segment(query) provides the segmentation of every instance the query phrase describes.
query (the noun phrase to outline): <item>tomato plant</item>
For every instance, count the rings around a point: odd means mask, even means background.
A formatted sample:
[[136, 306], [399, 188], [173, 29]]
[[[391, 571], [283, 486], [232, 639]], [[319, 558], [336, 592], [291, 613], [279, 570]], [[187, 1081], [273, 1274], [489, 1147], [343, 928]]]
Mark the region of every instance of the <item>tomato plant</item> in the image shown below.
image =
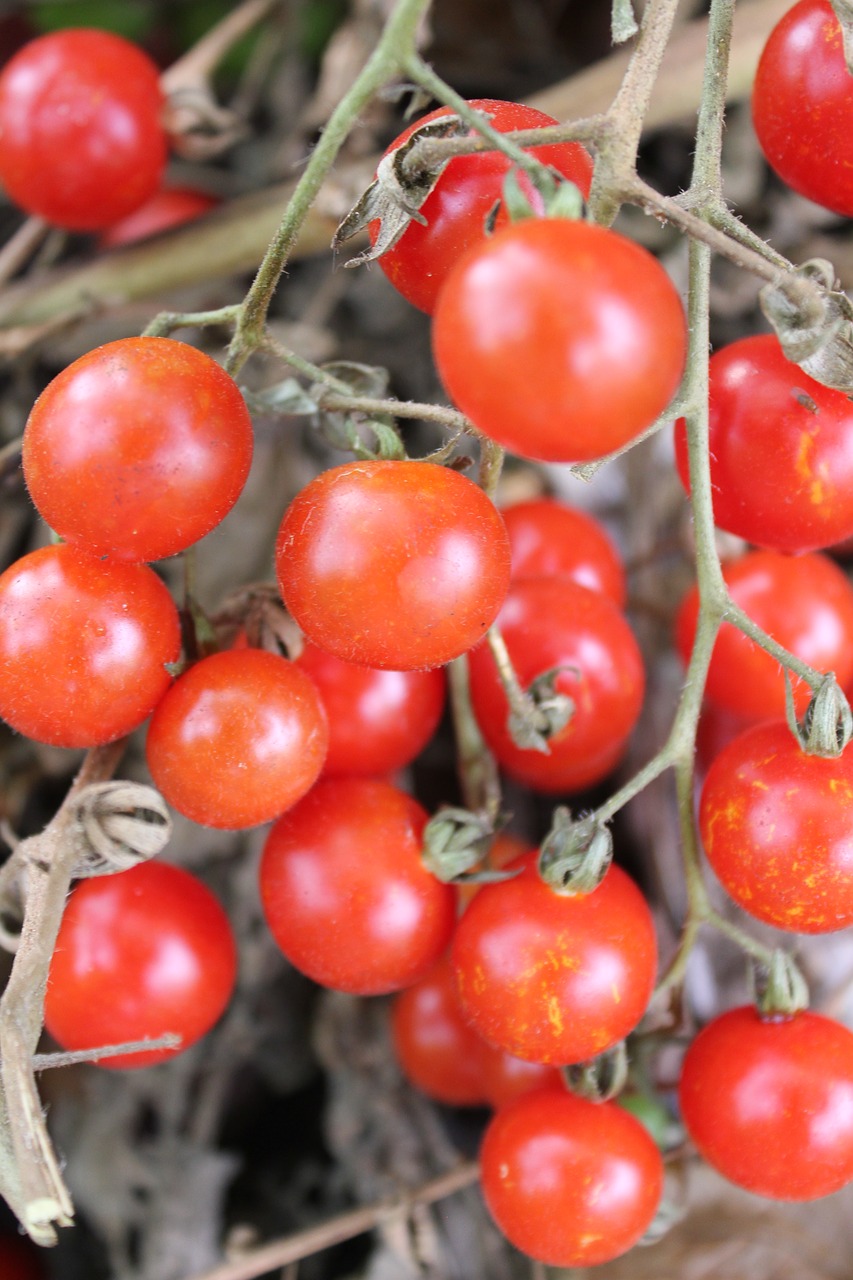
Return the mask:
[[459, 1006], [449, 958], [445, 957], [427, 975], [395, 997], [391, 1017], [393, 1042], [397, 1059], [406, 1077], [423, 1092], [434, 1099], [452, 1105], [484, 1105], [486, 1101], [483, 1066], [486, 1050], [484, 1042], [468, 1025]]
[[[715, 524], [759, 546], [789, 552], [814, 550], [835, 544], [853, 534], [853, 407], [846, 395], [818, 383], [785, 358], [777, 338], [763, 334], [734, 342], [715, 353], [710, 362], [710, 458]], [[678, 471], [689, 492], [686, 436], [683, 420], [677, 425], [675, 440]]]
[[508, 589], [510, 560], [507, 534], [499, 513], [483, 491], [460, 473], [427, 462], [372, 461], [345, 464], [322, 473], [297, 495], [283, 518], [277, 541], [276, 566], [281, 592], [287, 608], [312, 642], [343, 660], [373, 667], [407, 670], [440, 666], [463, 653], [479, 640], [495, 617]]
[[485, 1201], [497, 1225], [516, 1247], [537, 1260], [556, 1267], [587, 1267], [618, 1257], [636, 1243], [652, 1222], [663, 1189], [663, 1165], [660, 1152], [642, 1125], [613, 1103], [591, 1103], [560, 1089], [545, 1088], [521, 1098], [495, 1114], [486, 1132], [481, 1149], [481, 1177]]
[[[820, 671], [834, 671], [842, 688], [853, 679], [853, 589], [841, 569], [827, 557], [817, 552], [793, 558], [774, 551], [758, 550], [724, 564], [723, 573], [732, 598], [759, 626], [796, 656]], [[708, 673], [706, 692], [708, 700], [748, 721], [782, 717], [785, 713], [785, 685], [780, 663], [732, 625], [724, 623], [717, 638]], [[676, 620], [676, 643], [684, 663], [688, 661], [695, 635], [699, 594], [694, 586], [683, 599]], [[807, 685], [794, 679], [794, 694], [798, 713], [803, 714], [811, 695]]]
[[66, 545], [54, 545], [29, 553], [0, 575], [0, 716], [21, 734], [55, 746], [80, 747], [107, 743], [134, 730], [150, 713], [172, 682], [166, 665], [176, 662], [180, 651], [180, 628], [177, 610], [166, 588], [149, 567], [102, 561]]
[[618, 552], [603, 525], [591, 515], [550, 498], [541, 498], [512, 504], [501, 509], [510, 542], [512, 579], [517, 581], [523, 578], [565, 576], [592, 590], [604, 593], [620, 608], [625, 605], [626, 591], [625, 571]]
[[707, 857], [727, 892], [744, 910], [773, 926], [801, 933], [823, 933], [853, 925], [853, 752], [848, 750], [835, 759], [804, 753], [784, 722], [771, 722], [756, 726], [737, 737], [711, 764], [700, 798], [700, 828]]
[[[468, 248], [484, 240], [487, 217], [502, 198], [503, 180], [513, 164], [506, 155], [493, 151], [452, 158], [419, 211], [424, 223], [412, 221], [396, 244], [379, 257], [380, 266], [396, 289], [411, 303], [431, 315], [449, 271]], [[530, 153], [580, 188], [584, 198], [589, 194], [593, 162], [581, 144], [571, 142], [530, 148]], [[474, 99], [468, 105], [486, 114], [492, 127], [503, 133], [552, 125], [558, 122], [539, 110], [518, 103], [489, 99]], [[386, 156], [400, 147], [418, 128], [451, 113], [449, 108], [441, 108], [424, 116], [402, 132], [386, 150]], [[519, 183], [530, 199], [536, 199], [528, 177], [519, 172]], [[495, 223], [499, 227], [507, 223], [506, 212], [502, 204]], [[370, 224], [371, 239], [375, 242], [378, 223]]]
[[853, 1179], [853, 1035], [844, 1025], [817, 1014], [803, 1011], [788, 1019], [761, 1020], [753, 1006], [730, 1010], [709, 1023], [692, 1042], [685, 1057], [679, 1090], [682, 1118], [705, 1160], [731, 1181], [761, 1196], [791, 1201], [816, 1199], [838, 1190]]
[[112, 224], [138, 207], [159, 188], [167, 154], [167, 140], [160, 120], [164, 105], [157, 66], [139, 48], [111, 32], [71, 28], [37, 38], [22, 48], [0, 72], [0, 178], [13, 201], [29, 212], [59, 226], [76, 231], [97, 230]]
[[217, 653], [190, 667], [159, 702], [150, 723], [146, 748], [148, 765], [159, 791], [181, 813], [202, 825], [228, 829], [250, 827], [275, 818], [306, 794], [321, 772], [328, 745], [328, 720], [316, 686], [305, 673], [282, 657], [255, 649]]
[[445, 699], [445, 676], [441, 670], [399, 672], [373, 669], [345, 662], [307, 642], [294, 664], [311, 677], [318, 690], [329, 719], [329, 747], [323, 771], [326, 776], [349, 775], [380, 776], [404, 767], [415, 758], [433, 735], [441, 717]]
[[583, 1061], [605, 1051], [627, 1035], [640, 1021], [652, 992], [657, 959], [654, 924], [648, 906], [632, 880], [617, 866], [611, 866], [598, 888], [588, 894], [555, 893], [538, 874], [536, 853], [509, 865], [520, 873], [510, 880], [483, 886], [461, 917], [453, 941], [452, 958], [461, 1004], [472, 1025], [488, 1042], [526, 1060], [561, 1065]]
[[521, 457], [557, 462], [575, 462], [598, 458], [629, 443], [661, 414], [679, 386], [686, 354], [686, 323], [680, 298], [662, 267], [647, 251], [613, 231], [585, 222], [547, 218], [526, 220], [507, 227], [467, 253], [454, 268], [439, 297], [433, 324], [433, 350], [438, 370], [448, 394], [484, 434]]
[[23, 447], [24, 474], [31, 497], [45, 521], [66, 540], [100, 555], [135, 561], [156, 560], [185, 549], [215, 527], [230, 510], [245, 484], [252, 456], [252, 423], [235, 382], [209, 356], [185, 344], [164, 337], [123, 338], [87, 353], [60, 373], [38, 398], [26, 424]]
[[853, 215], [853, 175], [850, 164], [849, 138], [853, 116], [853, 84], [846, 68], [840, 26], [828, 0], [800, 0], [781, 19], [770, 34], [758, 64], [752, 94], [753, 123], [761, 147], [772, 168], [794, 190], [821, 205], [845, 216]]
[[180, 1047], [135, 1052], [102, 1059], [99, 1065], [112, 1068], [143, 1067], [171, 1058], [200, 1039], [217, 1021], [231, 997], [237, 969], [237, 951], [225, 911], [207, 887], [181, 867], [151, 861], [122, 872], [81, 881], [72, 892], [64, 914], [51, 964], [45, 1000], [45, 1026], [65, 1050], [88, 1049], [174, 1034], [181, 1035]]
[[455, 892], [424, 869], [420, 856], [423, 829], [427, 815], [416, 801], [386, 782], [354, 778], [321, 780], [306, 797], [279, 819], [266, 841], [260, 871], [261, 900], [268, 925], [280, 949], [295, 967], [320, 984], [354, 994], [375, 995], [402, 989], [425, 975], [447, 947], [455, 921]]
[[508, 704], [492, 653], [484, 642], [469, 655], [472, 702], [477, 720], [492, 751], [508, 774], [545, 793], [578, 790], [602, 779], [619, 761], [641, 709], [644, 687], [644, 671], [639, 648], [623, 615], [608, 598], [566, 579], [539, 578], [519, 581], [512, 586], [497, 621], [517, 675], [524, 689], [546, 672], [556, 671], [555, 690], [570, 697], [575, 707], [567, 725], [548, 740], [548, 754], [515, 746], [507, 726]]
[[209, 211], [219, 203], [216, 197], [199, 190], [183, 187], [165, 187], [150, 197], [145, 203], [122, 219], [106, 228], [99, 238], [99, 246], [103, 249], [112, 249], [129, 245], [196, 219]]

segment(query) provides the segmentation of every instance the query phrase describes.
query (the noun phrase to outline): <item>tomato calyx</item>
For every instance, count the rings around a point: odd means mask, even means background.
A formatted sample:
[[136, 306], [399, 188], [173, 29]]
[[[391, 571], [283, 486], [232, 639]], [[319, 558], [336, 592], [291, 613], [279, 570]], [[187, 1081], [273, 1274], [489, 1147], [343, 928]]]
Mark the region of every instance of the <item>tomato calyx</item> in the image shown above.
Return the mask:
[[849, 72], [853, 76], [853, 0], [830, 0], [831, 6], [841, 29], [845, 63]]
[[434, 166], [415, 169], [406, 161], [411, 151], [424, 139], [465, 137], [470, 128], [459, 116], [450, 114], [428, 122], [413, 132], [401, 145], [384, 156], [377, 166], [376, 177], [335, 230], [331, 247], [335, 252], [348, 240], [377, 220], [380, 225], [376, 239], [372, 246], [344, 264], [349, 269], [374, 261], [396, 245], [412, 221], [427, 225], [420, 211], [452, 157], [448, 157]]
[[[519, 169], [514, 167], [508, 171], [502, 186], [503, 203], [511, 223], [534, 217], [561, 218], [576, 220], [582, 217], [584, 210], [584, 197], [576, 184], [566, 179], [551, 168], [541, 168], [524, 174], [529, 189], [521, 183]], [[497, 212], [496, 205], [490, 218], [493, 225]]]
[[575, 1095], [593, 1103], [602, 1103], [613, 1099], [624, 1089], [628, 1076], [628, 1060], [625, 1040], [621, 1040], [603, 1053], [587, 1061], [562, 1067], [561, 1073], [568, 1088]]
[[823, 259], [811, 259], [796, 268], [794, 274], [801, 279], [811, 282], [818, 287], [806, 293], [797, 293], [783, 286], [765, 285], [760, 292], [761, 308], [774, 329], [787, 359], [797, 364], [814, 379], [826, 386], [849, 393], [853, 390], [853, 305], [845, 294], [837, 288], [835, 271], [831, 263]]
[[577, 667], [558, 666], [535, 677], [525, 692], [524, 701], [512, 706], [507, 721], [507, 730], [514, 744], [522, 749], [541, 751], [544, 755], [549, 753], [548, 741], [568, 725], [574, 713], [575, 705], [572, 698], [556, 689], [556, 681], [563, 672], [569, 670], [578, 675]]
[[442, 882], [452, 882], [464, 877], [465, 881], [499, 880], [507, 878], [507, 874], [499, 871], [487, 871], [471, 876], [467, 874], [484, 858], [495, 836], [494, 824], [487, 816], [460, 807], [444, 806], [428, 821], [424, 829], [422, 861], [426, 868]]
[[613, 854], [612, 836], [609, 829], [592, 816], [574, 820], [569, 809], [561, 806], [555, 810], [551, 828], [541, 846], [538, 865], [539, 875], [554, 892], [569, 896], [590, 894], [600, 885], [611, 863]]
[[790, 953], [778, 948], [772, 952], [769, 964], [765, 966], [756, 965], [753, 972], [757, 1007], [760, 1017], [767, 1020], [782, 1020], [791, 1018], [808, 1007], [809, 993], [805, 979]]
[[829, 673], [824, 678], [819, 688], [810, 701], [801, 722], [796, 720], [790, 679], [786, 677], [786, 713], [789, 727], [805, 753], [826, 758], [836, 758], [842, 754], [853, 736], [853, 716], [848, 700], [833, 674]]

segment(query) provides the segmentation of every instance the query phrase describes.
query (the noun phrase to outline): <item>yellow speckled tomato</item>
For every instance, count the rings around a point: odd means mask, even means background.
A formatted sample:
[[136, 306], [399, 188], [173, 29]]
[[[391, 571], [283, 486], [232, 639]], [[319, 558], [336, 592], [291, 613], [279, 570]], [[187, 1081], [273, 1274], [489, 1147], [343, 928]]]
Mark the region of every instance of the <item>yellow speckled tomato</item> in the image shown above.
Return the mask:
[[853, 925], [853, 752], [849, 749], [839, 757], [830, 759], [803, 752], [784, 722], [769, 722], [747, 730], [725, 748], [710, 767], [703, 789], [700, 806], [700, 828], [707, 856], [727, 892], [746, 912], [775, 927], [802, 933], [823, 933]]
[[600, 885], [589, 894], [556, 893], [538, 874], [536, 852], [509, 864], [520, 872], [512, 879], [482, 887], [459, 921], [451, 953], [461, 1002], [472, 1025], [489, 1042], [525, 1060], [561, 1065], [586, 1060], [613, 1046], [637, 1025], [645, 1010], [653, 988], [657, 956], [654, 924], [648, 907], [635, 883], [618, 866], [611, 866]]

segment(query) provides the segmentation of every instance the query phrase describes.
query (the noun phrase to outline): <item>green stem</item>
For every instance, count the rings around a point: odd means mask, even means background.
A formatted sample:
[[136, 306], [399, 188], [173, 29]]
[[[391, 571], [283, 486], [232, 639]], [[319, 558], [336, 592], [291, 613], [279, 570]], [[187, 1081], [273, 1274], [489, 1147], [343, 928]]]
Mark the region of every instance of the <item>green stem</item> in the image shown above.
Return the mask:
[[215, 310], [193, 313], [160, 312], [143, 331], [143, 336], [150, 337], [154, 336], [166, 337], [179, 328], [194, 327], [204, 327], [216, 325], [229, 325], [235, 323], [240, 313], [240, 304], [233, 304]]
[[497, 765], [482, 736], [474, 714], [470, 696], [470, 684], [467, 655], [463, 655], [447, 665], [451, 709], [457, 750], [457, 769], [465, 808], [475, 813], [484, 813], [493, 823], [497, 820], [501, 806], [501, 789]]
[[419, 24], [430, 0], [398, 0], [375, 49], [362, 70], [332, 113], [309, 159], [251, 287], [242, 304], [226, 367], [233, 376], [237, 374], [251, 353], [262, 344], [266, 318], [273, 295], [298, 236], [300, 229], [356, 118], [380, 89], [404, 69], [414, 47]]

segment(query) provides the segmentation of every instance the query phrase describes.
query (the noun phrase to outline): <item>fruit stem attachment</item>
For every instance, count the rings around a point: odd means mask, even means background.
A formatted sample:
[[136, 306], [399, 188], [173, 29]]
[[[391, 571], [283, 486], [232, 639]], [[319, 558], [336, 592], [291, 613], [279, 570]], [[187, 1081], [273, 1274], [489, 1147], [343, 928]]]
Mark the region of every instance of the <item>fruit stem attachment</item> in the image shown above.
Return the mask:
[[611, 1100], [620, 1094], [624, 1088], [628, 1077], [628, 1063], [626, 1042], [622, 1040], [605, 1052], [590, 1060], [561, 1068], [566, 1087], [575, 1095], [590, 1102], [601, 1103]]
[[789, 1018], [806, 1009], [809, 1003], [809, 993], [805, 978], [790, 954], [777, 948], [772, 954], [768, 965], [755, 965], [753, 969], [756, 1003], [760, 1016], [768, 1020]]
[[567, 807], [558, 807], [554, 813], [551, 827], [541, 846], [538, 864], [539, 874], [554, 892], [569, 896], [591, 893], [598, 887], [606, 874], [613, 857], [612, 838], [609, 829], [592, 816], [575, 820]]

